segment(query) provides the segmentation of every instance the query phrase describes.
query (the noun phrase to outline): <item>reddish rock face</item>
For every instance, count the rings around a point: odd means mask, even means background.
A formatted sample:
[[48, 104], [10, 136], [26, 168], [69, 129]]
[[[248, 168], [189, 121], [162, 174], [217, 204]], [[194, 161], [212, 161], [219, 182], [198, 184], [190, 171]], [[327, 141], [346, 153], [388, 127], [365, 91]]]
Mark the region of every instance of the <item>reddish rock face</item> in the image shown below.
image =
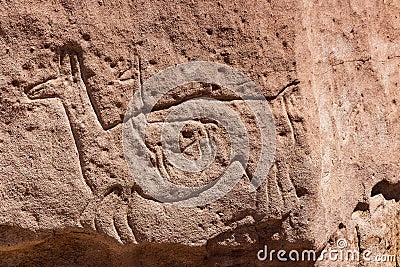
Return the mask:
[[[257, 260], [257, 252], [266, 245], [273, 249], [314, 249], [318, 251], [333, 246], [337, 239], [346, 238], [350, 246], [361, 251], [369, 249], [375, 253], [398, 254], [400, 138], [399, 106], [400, 100], [400, 4], [395, 1], [353, 1], [342, 3], [331, 1], [207, 1], [100, 1], [6, 2], [0, 0], [0, 127], [0, 262], [4, 265], [42, 265], [49, 262], [55, 265], [186, 265], [190, 266], [211, 265], [221, 266], [266, 264]], [[148, 164], [137, 168], [152, 168], [171, 183], [188, 187], [204, 186], [217, 180], [235, 159], [231, 157], [232, 136], [217, 120], [208, 118], [187, 120], [176, 139], [181, 153], [189, 162], [202, 159], [204, 140], [211, 140], [215, 149], [214, 161], [198, 172], [184, 171], [168, 161], [161, 139], [166, 118], [182, 105], [194, 98], [212, 98], [238, 116], [247, 133], [249, 158], [247, 164], [238, 170], [239, 180], [227, 194], [212, 203], [190, 207], [161, 203], [138, 182], [141, 176], [130, 171], [123, 148], [123, 121], [130, 101], [135, 94], [146, 94], [146, 82], [165, 68], [192, 61], [203, 61], [223, 64], [247, 76], [260, 91], [271, 116], [257, 118], [249, 104], [226, 86], [197, 80], [177, 87], [162, 96], [147, 117], [147, 126], [143, 141]], [[262, 122], [271, 122], [274, 149], [271, 164], [259, 161], [263, 154]], [[269, 165], [261, 184], [253, 193], [248, 190], [259, 164]]]

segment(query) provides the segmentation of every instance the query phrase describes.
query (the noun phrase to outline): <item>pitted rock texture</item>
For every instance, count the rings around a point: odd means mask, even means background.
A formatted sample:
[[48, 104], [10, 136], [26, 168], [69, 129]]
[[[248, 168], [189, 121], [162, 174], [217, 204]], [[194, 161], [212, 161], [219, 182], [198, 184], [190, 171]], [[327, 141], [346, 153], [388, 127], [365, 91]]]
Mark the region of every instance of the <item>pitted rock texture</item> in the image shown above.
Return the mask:
[[[377, 253], [399, 254], [399, 243], [400, 97], [400, 3], [396, 1], [268, 1], [127, 1], [111, 0], [89, 1], [0, 1], [0, 264], [6, 266], [18, 265], [39, 266], [46, 264], [61, 266], [107, 265], [124, 266], [233, 266], [266, 265], [257, 260], [257, 251], [266, 245], [274, 249], [313, 249], [320, 251], [339, 237], [344, 236], [359, 250], [370, 249]], [[260, 147], [259, 130], [250, 111], [235, 94], [217, 85], [194, 83], [174, 89], [157, 104], [149, 118], [149, 130], [146, 141], [153, 164], [176, 184], [203, 186], [219, 176], [229, 162], [229, 141], [223, 129], [211, 120], [190, 121], [179, 137], [182, 152], [189, 159], [199, 158], [199, 141], [206, 136], [214, 138], [218, 150], [216, 160], [208, 169], [197, 175], [176, 170], [166, 161], [159, 142], [161, 126], [166, 115], [183, 101], [196, 97], [211, 97], [224, 102], [238, 114], [249, 132], [250, 160], [242, 179], [226, 196], [211, 204], [194, 208], [182, 208], [157, 202], [137, 185], [126, 164], [122, 147], [122, 122], [129, 101], [149, 77], [170, 66], [196, 60], [224, 63], [244, 73], [260, 88], [272, 112], [276, 129], [276, 151], [274, 163], [262, 185], [253, 193], [248, 192], [249, 178], [254, 170]], [[303, 262], [298, 265], [313, 266], [313, 262]], [[356, 266], [364, 262], [356, 262], [342, 266]]]

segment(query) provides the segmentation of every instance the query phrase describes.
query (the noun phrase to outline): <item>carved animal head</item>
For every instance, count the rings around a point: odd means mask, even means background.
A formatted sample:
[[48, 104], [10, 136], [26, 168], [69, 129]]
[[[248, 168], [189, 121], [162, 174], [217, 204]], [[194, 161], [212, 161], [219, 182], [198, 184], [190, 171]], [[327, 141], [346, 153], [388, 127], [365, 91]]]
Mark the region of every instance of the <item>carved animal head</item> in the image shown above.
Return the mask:
[[81, 75], [78, 56], [75, 52], [70, 52], [62, 55], [60, 59], [60, 72], [57, 78], [51, 79], [45, 82], [32, 87], [28, 87], [25, 92], [30, 99], [57, 98], [63, 99], [69, 92], [71, 88], [75, 88], [81, 80]]

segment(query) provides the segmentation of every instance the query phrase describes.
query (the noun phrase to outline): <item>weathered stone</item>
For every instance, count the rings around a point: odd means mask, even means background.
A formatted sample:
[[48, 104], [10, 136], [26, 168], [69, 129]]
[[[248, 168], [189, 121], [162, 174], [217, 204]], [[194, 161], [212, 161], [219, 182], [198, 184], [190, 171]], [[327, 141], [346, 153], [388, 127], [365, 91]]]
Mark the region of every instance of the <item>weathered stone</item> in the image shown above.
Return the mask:
[[[107, 265], [179, 265], [198, 266], [265, 265], [257, 257], [257, 251], [267, 245], [272, 249], [314, 249], [318, 251], [334, 246], [338, 238], [346, 238], [352, 248], [384, 254], [399, 254], [399, 207], [400, 127], [399, 116], [400, 90], [400, 5], [398, 1], [271, 1], [102, 1], [0, 1], [0, 201], [0, 265]], [[276, 151], [273, 164], [260, 187], [254, 193], [248, 190], [262, 152], [261, 131], [254, 114], [238, 94], [216, 84], [195, 82], [175, 88], [158, 101], [148, 119], [145, 143], [149, 151], [149, 164], [140, 167], [156, 168], [172, 182], [183, 186], [203, 186], [217, 179], [229, 166], [231, 146], [229, 132], [214, 120], [189, 121], [178, 138], [183, 157], [194, 161], [201, 157], [200, 143], [206, 137], [215, 141], [215, 161], [198, 174], [177, 169], [168, 162], [160, 140], [163, 123], [168, 114], [187, 100], [198, 97], [215, 98], [239, 116], [248, 133], [250, 158], [241, 178], [229, 194], [210, 204], [189, 208], [160, 203], [139, 186], [131, 175], [123, 153], [122, 122], [130, 100], [154, 74], [176, 64], [200, 60], [225, 64], [247, 75], [261, 91], [272, 113], [275, 125]], [[317, 262], [322, 266], [333, 266], [333, 262]], [[342, 266], [357, 266], [346, 261]]]

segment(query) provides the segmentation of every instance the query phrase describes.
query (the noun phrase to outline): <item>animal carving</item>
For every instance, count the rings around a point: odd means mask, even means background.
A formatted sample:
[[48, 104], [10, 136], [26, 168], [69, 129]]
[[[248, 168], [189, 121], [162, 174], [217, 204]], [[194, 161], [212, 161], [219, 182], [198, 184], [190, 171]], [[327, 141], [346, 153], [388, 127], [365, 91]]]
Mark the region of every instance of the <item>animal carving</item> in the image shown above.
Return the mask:
[[[82, 174], [85, 181], [93, 193], [93, 199], [86, 207], [80, 219], [82, 226], [93, 229], [115, 238], [122, 243], [129, 243], [136, 242], [134, 235], [127, 221], [127, 203], [134, 183], [125, 164], [121, 146], [121, 125], [105, 131], [99, 121], [93, 108], [82, 74], [80, 58], [75, 51], [63, 51], [60, 58], [60, 69], [58, 77], [32, 87], [25, 92], [31, 100], [50, 98], [58, 98], [63, 105], [70, 124], [78, 152]], [[114, 148], [110, 149], [109, 144], [113, 144]]]

